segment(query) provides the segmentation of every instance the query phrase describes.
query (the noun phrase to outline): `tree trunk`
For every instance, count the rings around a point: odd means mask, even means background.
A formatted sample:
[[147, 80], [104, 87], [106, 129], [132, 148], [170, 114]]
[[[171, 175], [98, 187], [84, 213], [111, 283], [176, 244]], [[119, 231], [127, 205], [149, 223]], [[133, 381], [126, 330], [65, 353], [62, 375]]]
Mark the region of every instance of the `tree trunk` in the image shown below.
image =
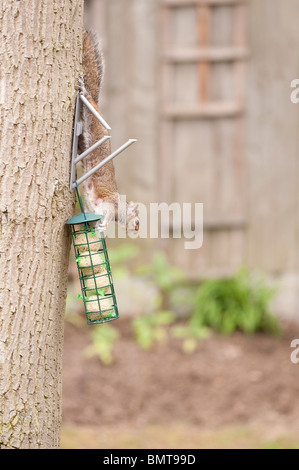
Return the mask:
[[1, 263], [0, 296], [0, 448], [59, 448], [61, 411], [63, 329], [70, 237], [64, 222], [71, 217], [74, 205], [74, 194], [69, 193], [70, 161], [73, 118], [77, 80], [81, 72], [83, 0], [29, 0], [25, 2], [0, 2], [0, 60], [1, 64], [0, 77], [1, 130], [0, 135], [0, 259]]

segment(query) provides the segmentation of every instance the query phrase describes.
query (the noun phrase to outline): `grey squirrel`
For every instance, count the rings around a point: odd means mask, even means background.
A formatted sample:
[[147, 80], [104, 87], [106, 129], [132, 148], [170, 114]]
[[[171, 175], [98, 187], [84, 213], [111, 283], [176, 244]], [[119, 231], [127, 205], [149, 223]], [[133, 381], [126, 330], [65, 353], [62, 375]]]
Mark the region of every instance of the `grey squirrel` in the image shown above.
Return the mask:
[[[118, 221], [122, 226], [126, 227], [127, 232], [139, 231], [138, 205], [132, 201], [120, 203], [121, 199], [119, 195], [115, 178], [115, 172], [113, 163], [111, 160], [83, 183], [83, 192], [85, 205], [88, 211], [98, 214], [103, 215], [103, 218], [98, 226], [101, 229], [106, 229], [108, 224], [113, 220]], [[96, 36], [92, 31], [85, 31], [83, 37], [83, 76], [79, 80], [79, 89], [93, 106], [99, 114], [99, 98], [104, 72], [104, 64], [103, 55]], [[79, 138], [79, 149], [80, 153], [84, 151], [100, 139], [109, 133], [102, 124], [83, 106], [81, 118], [83, 123], [83, 132]], [[82, 160], [84, 173], [88, 171], [104, 159], [111, 154], [110, 138], [90, 154]]]

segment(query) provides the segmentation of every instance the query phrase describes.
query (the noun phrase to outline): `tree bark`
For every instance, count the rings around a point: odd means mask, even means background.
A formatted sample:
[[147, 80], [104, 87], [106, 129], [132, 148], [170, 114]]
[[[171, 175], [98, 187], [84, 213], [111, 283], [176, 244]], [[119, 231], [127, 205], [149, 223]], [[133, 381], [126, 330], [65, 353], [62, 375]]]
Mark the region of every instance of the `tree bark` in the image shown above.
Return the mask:
[[83, 5], [83, 0], [29, 0], [25, 2], [0, 1], [0, 102], [1, 106], [0, 159], [0, 259], [1, 263], [0, 296], [0, 448], [59, 448], [61, 416], [62, 364], [64, 312], [65, 307], [70, 237], [65, 223], [72, 215], [74, 204], [74, 194], [69, 193], [70, 162], [73, 118], [77, 81], [81, 72]]

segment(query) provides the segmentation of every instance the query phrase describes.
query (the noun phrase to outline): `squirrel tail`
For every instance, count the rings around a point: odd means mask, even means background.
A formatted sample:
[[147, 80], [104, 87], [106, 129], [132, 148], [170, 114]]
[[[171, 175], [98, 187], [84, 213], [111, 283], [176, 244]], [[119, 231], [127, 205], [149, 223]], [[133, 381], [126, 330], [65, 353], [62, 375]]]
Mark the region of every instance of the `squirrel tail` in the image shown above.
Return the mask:
[[104, 62], [103, 53], [101, 47], [100, 42], [96, 34], [91, 30], [84, 32], [83, 39], [83, 58], [82, 63], [84, 76], [83, 74], [84, 85], [87, 91], [92, 97], [94, 101], [98, 104], [99, 102], [99, 96], [103, 80], [105, 66]]

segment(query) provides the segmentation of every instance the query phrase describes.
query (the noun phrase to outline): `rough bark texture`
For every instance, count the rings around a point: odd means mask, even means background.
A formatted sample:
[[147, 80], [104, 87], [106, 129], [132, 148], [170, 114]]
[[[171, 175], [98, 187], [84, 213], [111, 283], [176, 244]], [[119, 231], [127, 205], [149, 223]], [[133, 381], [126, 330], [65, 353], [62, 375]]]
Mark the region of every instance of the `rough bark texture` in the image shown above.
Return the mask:
[[1, 228], [0, 249], [1, 253], [0, 304], [0, 448], [58, 448], [61, 417], [61, 397], [63, 326], [70, 238], [64, 222], [73, 215], [74, 195], [69, 192], [70, 159], [73, 116], [77, 80], [81, 72], [83, 0], [29, 0], [25, 2], [0, 1], [0, 99], [1, 109], [0, 160], [0, 214]]

